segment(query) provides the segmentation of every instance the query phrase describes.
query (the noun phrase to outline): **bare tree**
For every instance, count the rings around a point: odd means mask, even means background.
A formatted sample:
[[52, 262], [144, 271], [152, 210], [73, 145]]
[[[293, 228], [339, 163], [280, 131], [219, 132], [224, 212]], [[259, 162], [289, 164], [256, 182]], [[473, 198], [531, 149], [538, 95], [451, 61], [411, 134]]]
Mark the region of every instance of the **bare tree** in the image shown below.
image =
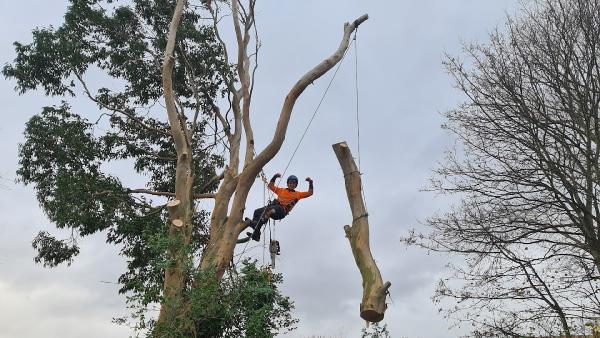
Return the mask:
[[433, 179], [432, 191], [460, 196], [462, 203], [445, 214], [432, 217], [427, 221], [430, 231], [422, 235], [414, 234], [405, 240], [434, 250], [455, 253], [464, 257], [466, 263], [452, 266], [453, 276], [442, 282], [434, 299], [439, 300], [450, 297], [456, 300], [455, 307], [447, 308], [449, 315], [469, 313], [466, 320], [474, 324], [476, 331], [513, 336], [552, 322], [554, 331], [569, 336], [580, 319], [597, 318], [600, 314], [596, 294], [600, 269], [600, 189], [600, 114], [600, 2], [596, 0], [540, 0], [524, 3], [522, 13], [518, 18], [509, 18], [505, 28], [492, 34], [488, 44], [472, 44], [465, 47], [468, 63], [448, 56], [445, 63], [459, 90], [467, 96], [466, 102], [445, 114], [448, 122], [443, 126], [459, 138], [461, 148], [449, 153]]

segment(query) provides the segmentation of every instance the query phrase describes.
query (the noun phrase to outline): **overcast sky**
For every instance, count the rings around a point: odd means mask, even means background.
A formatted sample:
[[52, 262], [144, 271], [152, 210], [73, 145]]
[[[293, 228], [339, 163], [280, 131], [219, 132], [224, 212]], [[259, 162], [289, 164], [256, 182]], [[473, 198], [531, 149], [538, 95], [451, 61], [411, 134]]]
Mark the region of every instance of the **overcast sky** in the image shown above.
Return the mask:
[[[453, 146], [454, 140], [441, 129], [441, 114], [463, 100], [441, 65], [444, 51], [457, 56], [462, 42], [485, 41], [489, 32], [517, 9], [517, 0], [402, 0], [388, 1], [258, 0], [257, 24], [262, 43], [252, 108], [258, 151], [269, 141], [284, 97], [298, 78], [338, 47], [343, 24], [367, 12], [370, 17], [358, 30], [358, 62], [361, 164], [371, 229], [371, 249], [385, 281], [390, 281], [392, 301], [384, 317], [392, 337], [426, 338], [457, 337], [466, 329], [449, 329], [450, 323], [444, 320], [430, 298], [449, 258], [403, 246], [399, 239], [411, 228], [422, 229], [420, 224], [428, 215], [447, 209], [450, 201], [419, 190], [426, 187], [432, 170], [443, 157], [443, 152]], [[31, 188], [14, 183], [18, 145], [21, 141], [25, 122], [43, 106], [59, 103], [60, 98], [46, 98], [40, 92], [18, 96], [13, 90], [15, 82], [2, 80], [0, 84], [3, 110], [0, 128], [0, 324], [0, 337], [127, 337], [131, 332], [128, 328], [110, 323], [112, 318], [126, 313], [124, 297], [117, 294], [116, 280], [126, 265], [117, 248], [105, 246], [105, 233], [81, 240], [81, 253], [71, 267], [48, 269], [34, 263], [31, 241], [41, 228], [63, 237], [67, 234], [56, 231], [40, 210]], [[276, 270], [284, 275], [283, 292], [295, 301], [299, 328], [284, 337], [359, 337], [363, 324], [358, 311], [362, 294], [361, 279], [342, 228], [351, 218], [340, 167], [331, 148], [332, 144], [347, 140], [354, 154], [358, 156], [354, 53], [351, 49], [287, 173], [301, 177], [299, 190], [306, 189], [305, 176], [315, 180], [315, 196], [300, 202], [283, 222], [277, 224], [276, 235], [282, 246]], [[67, 4], [66, 0], [2, 0], [0, 4], [0, 57], [3, 65], [15, 57], [12, 41], [30, 42], [32, 28], [60, 24]], [[279, 154], [265, 169], [268, 176], [284, 170], [332, 74], [328, 73], [307, 89], [295, 107], [286, 141]], [[246, 206], [250, 211], [262, 203], [263, 188], [258, 180]], [[263, 249], [249, 244], [246, 252], [262, 261]]]

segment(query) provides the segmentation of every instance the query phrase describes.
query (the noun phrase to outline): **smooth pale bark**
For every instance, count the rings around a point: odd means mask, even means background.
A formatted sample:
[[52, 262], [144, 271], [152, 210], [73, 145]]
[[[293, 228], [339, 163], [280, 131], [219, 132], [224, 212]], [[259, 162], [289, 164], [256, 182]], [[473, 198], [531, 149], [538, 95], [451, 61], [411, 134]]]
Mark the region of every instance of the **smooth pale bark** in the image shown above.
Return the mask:
[[363, 295], [362, 301], [360, 307], [360, 317], [370, 322], [379, 322], [384, 318], [384, 314], [387, 307], [385, 300], [388, 288], [392, 285], [390, 282], [383, 283], [380, 272], [372, 256], [369, 243], [369, 230], [368, 215], [365, 208], [361, 192], [361, 181], [360, 174], [351, 153], [351, 152], [345, 141], [332, 146], [342, 169], [344, 175], [346, 190], [353, 218], [352, 226], [347, 225], [343, 227], [349, 241], [355, 261], [360, 271], [362, 277]]
[[[256, 178], [264, 166], [277, 154], [283, 143], [293, 108], [296, 101], [309, 84], [315, 81], [337, 64], [342, 58], [349, 45], [351, 33], [362, 23], [369, 18], [366, 14], [351, 22], [345, 24], [341, 43], [333, 54], [321, 62], [299, 79], [286, 96], [272, 140], [256, 157], [249, 161], [245, 161], [245, 165], [241, 173], [236, 176], [236, 168], [228, 167], [229, 175], [226, 175], [217, 195], [211, 221], [211, 235], [209, 243], [200, 263], [200, 270], [216, 268], [218, 279], [221, 278], [232, 258], [239, 234], [245, 229], [245, 224], [242, 220], [248, 194]], [[245, 48], [245, 34], [237, 34], [238, 40], [238, 48]], [[244, 123], [245, 135], [253, 135], [250, 123]], [[243, 109], [238, 116], [248, 122], [249, 112]], [[239, 55], [238, 62], [247, 62], [248, 58], [243, 55]], [[242, 86], [248, 86], [247, 74], [243, 76]], [[248, 66], [238, 66], [238, 70], [247, 72]], [[248, 107], [246, 99], [242, 97], [243, 107]], [[227, 216], [227, 207], [232, 197], [231, 207]], [[239, 143], [232, 145], [231, 149], [239, 149]], [[246, 93], [246, 89], [242, 89], [241, 93]], [[249, 159], [248, 152], [244, 158]], [[247, 141], [253, 144], [253, 139]], [[254, 151], [247, 148], [247, 152]]]
[[192, 192], [194, 175], [190, 144], [190, 136], [184, 119], [177, 111], [173, 89], [172, 76], [174, 61], [173, 53], [176, 41], [176, 36], [183, 10], [186, 4], [186, 0], [178, 0], [174, 12], [169, 29], [162, 68], [162, 76], [165, 104], [172, 137], [177, 155], [175, 186], [175, 199], [166, 206], [169, 212], [169, 236], [171, 244], [168, 250], [170, 260], [169, 264], [165, 269], [165, 274], [163, 294], [164, 300], [161, 305], [157, 326], [178, 316], [180, 309], [180, 300], [185, 278], [184, 267], [186, 256], [186, 247], [190, 242], [192, 226], [193, 200]]

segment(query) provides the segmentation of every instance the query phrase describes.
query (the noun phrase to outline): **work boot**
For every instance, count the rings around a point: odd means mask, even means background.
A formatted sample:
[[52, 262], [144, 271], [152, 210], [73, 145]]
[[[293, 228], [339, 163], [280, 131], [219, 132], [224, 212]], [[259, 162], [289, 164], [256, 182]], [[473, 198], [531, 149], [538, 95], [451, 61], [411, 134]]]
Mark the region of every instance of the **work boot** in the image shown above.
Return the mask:
[[255, 229], [255, 230], [251, 237], [252, 239], [253, 240], [258, 242], [259, 241], [260, 241], [261, 232], [260, 229]]
[[256, 222], [254, 220], [247, 218], [244, 219], [244, 220], [247, 227], [248, 229], [248, 227], [254, 229], [256, 226]]
[[246, 232], [247, 235], [252, 238], [252, 240], [259, 242], [261, 233], [260, 228], [258, 228], [253, 231], [255, 232]]

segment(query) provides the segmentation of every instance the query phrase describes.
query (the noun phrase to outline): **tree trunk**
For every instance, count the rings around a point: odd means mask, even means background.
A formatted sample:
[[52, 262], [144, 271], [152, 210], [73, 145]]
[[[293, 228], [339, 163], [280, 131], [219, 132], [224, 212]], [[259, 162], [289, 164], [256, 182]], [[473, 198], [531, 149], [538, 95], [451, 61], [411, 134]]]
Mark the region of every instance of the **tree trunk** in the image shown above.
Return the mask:
[[387, 306], [385, 302], [386, 293], [391, 284], [390, 282], [383, 283], [380, 272], [371, 254], [369, 243], [369, 232], [368, 215], [365, 208], [361, 193], [362, 189], [360, 174], [358, 170], [349, 148], [345, 141], [332, 146], [342, 168], [345, 181], [346, 190], [353, 218], [352, 226], [345, 225], [344, 230], [349, 241], [355, 260], [363, 279], [363, 296], [360, 308], [360, 316], [367, 321], [372, 322], [378, 322], [382, 320]]

